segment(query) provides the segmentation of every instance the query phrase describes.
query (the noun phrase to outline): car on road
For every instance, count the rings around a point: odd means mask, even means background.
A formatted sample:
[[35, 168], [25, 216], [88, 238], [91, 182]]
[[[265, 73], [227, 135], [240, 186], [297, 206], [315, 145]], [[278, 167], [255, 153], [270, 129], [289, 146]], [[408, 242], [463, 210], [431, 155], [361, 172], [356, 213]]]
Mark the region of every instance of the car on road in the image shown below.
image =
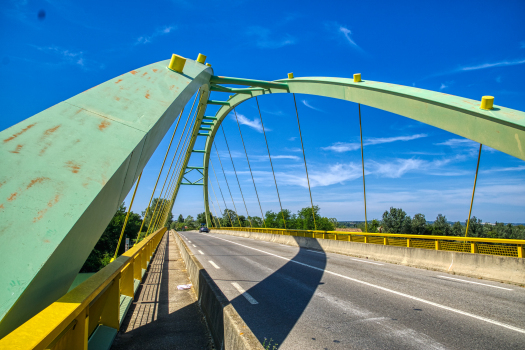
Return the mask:
[[202, 232], [209, 233], [209, 229], [207, 227], [203, 226], [199, 229], [199, 232]]

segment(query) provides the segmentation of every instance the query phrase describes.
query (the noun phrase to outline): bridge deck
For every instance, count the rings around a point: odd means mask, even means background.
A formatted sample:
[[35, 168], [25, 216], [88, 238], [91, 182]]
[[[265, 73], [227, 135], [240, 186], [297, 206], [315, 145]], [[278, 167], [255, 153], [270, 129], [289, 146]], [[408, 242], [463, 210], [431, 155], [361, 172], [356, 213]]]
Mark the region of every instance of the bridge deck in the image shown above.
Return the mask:
[[121, 329], [113, 344], [112, 349], [162, 349], [166, 348], [201, 349], [211, 349], [211, 340], [199, 310], [193, 290], [177, 290], [177, 285], [190, 283], [189, 278], [172, 234], [168, 233], [164, 237], [138, 291], [137, 295], [129, 311], [122, 324]]

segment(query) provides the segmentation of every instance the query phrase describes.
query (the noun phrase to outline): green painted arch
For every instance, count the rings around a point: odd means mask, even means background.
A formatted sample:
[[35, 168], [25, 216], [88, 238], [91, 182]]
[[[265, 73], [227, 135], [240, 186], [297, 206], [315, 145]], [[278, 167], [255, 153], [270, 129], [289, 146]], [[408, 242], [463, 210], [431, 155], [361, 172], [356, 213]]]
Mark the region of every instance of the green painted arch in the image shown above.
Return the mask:
[[204, 201], [207, 220], [210, 216], [208, 201], [208, 167], [211, 148], [217, 131], [223, 120], [235, 107], [249, 99], [258, 96], [277, 93], [291, 93], [315, 95], [339, 99], [361, 104], [391, 112], [450, 132], [480, 143], [525, 161], [525, 112], [515, 110], [495, 105], [492, 110], [483, 110], [479, 108], [480, 101], [418, 88], [372, 81], [355, 82], [351, 79], [345, 78], [307, 77], [303, 78], [286, 79], [277, 81], [288, 85], [288, 89], [276, 88], [263, 89], [259, 88], [233, 95], [228, 101], [229, 105], [224, 105], [215, 113], [216, 120], [206, 143], [204, 162]]

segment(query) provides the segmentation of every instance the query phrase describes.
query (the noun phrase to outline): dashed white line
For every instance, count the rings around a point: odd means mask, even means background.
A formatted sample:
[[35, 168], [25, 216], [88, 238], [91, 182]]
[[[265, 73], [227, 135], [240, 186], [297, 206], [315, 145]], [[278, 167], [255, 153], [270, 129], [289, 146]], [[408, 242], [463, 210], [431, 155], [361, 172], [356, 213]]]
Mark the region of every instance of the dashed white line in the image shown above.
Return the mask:
[[313, 250], [306, 249], [306, 251], [320, 254], [326, 254], [323, 252], [321, 252]]
[[194, 244], [191, 245], [196, 248], [196, 245]]
[[351, 260], [358, 261], [360, 262], [373, 264], [378, 265], [385, 265], [380, 263], [368, 261], [359, 259], [351, 258], [349, 259]]
[[217, 269], [221, 269], [220, 268], [217, 264], [212, 261], [209, 261], [210, 264]]
[[[310, 265], [294, 260], [287, 258], [268, 252], [225, 239], [214, 236], [211, 237], [237, 245], [276, 257], [306, 267], [339, 277], [377, 289], [403, 297], [421, 302], [422, 303], [430, 305], [449, 311], [469, 317], [495, 325], [525, 334], [525, 329], [520, 328], [487, 318], [466, 312], [450, 307], [427, 300], [390, 289], [384, 287], [360, 280], [327, 270]], [[214, 264], [210, 260], [210, 263]]]
[[188, 240], [188, 243], [190, 243], [192, 242]]
[[506, 288], [492, 285], [476, 282], [459, 279], [446, 276], [440, 276], [438, 275], [437, 277], [449, 279], [459, 281], [461, 282], [474, 284], [481, 285], [489, 287], [495, 288], [512, 291], [513, 289]]
[[200, 250], [197, 251], [201, 254], [204, 255], [204, 253]]
[[241, 287], [238, 283], [234, 282], [231, 283], [248, 301], [249, 302], [254, 305], [259, 303], [254, 299], [254, 298]]

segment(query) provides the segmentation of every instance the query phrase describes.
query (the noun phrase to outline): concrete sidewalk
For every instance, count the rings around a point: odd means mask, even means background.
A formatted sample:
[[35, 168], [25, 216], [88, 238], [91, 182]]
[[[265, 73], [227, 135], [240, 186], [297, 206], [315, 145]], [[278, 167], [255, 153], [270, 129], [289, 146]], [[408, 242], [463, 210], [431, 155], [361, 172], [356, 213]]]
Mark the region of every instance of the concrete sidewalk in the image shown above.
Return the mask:
[[116, 350], [123, 349], [213, 349], [213, 344], [201, 312], [197, 304], [196, 297], [193, 289], [178, 291], [177, 285], [191, 283], [182, 260], [172, 232], [167, 232], [160, 244], [153, 260], [138, 290], [134, 301], [111, 348]]

